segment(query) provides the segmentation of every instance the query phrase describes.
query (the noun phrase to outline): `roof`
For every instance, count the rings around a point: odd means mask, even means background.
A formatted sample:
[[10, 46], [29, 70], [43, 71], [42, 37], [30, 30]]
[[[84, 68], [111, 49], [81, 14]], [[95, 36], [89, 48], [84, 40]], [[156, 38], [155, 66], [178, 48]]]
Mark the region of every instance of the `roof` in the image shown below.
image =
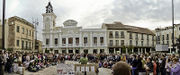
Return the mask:
[[[166, 26], [168, 27], [161, 28], [157, 28], [155, 29], [157, 32], [160, 31], [171, 29], [174, 27], [170, 26]], [[174, 24], [175, 28], [176, 27], [180, 26], [180, 24]]]
[[14, 17], [10, 17], [9, 20], [16, 20], [21, 22], [34, 28], [34, 25], [26, 20], [17, 16], [12, 16]]
[[126, 30], [130, 32], [139, 33], [147, 34], [154, 35], [155, 35], [150, 29], [146, 28], [139, 27], [127, 25], [125, 25], [120, 22], [115, 22], [112, 24], [104, 24], [107, 28], [109, 30]]

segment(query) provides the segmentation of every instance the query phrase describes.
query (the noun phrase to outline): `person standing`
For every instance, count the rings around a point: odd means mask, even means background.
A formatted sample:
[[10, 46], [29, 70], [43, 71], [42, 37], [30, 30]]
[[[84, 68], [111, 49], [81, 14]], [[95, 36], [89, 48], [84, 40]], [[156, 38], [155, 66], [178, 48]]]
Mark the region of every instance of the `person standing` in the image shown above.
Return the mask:
[[3, 54], [4, 53], [0, 52], [0, 75], [4, 75], [4, 61]]
[[79, 62], [82, 64], [87, 64], [88, 60], [86, 57], [86, 54], [84, 54], [82, 58], [81, 57]]

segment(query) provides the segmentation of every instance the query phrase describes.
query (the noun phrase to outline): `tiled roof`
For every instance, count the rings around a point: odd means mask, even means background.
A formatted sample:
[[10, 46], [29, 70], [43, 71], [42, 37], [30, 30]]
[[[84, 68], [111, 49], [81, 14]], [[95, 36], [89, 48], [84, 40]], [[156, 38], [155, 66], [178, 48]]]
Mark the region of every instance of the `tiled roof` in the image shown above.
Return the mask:
[[146, 28], [138, 27], [127, 25], [125, 25], [120, 22], [115, 22], [112, 24], [103, 24], [108, 28], [106, 29], [113, 30], [126, 30], [130, 32], [141, 33], [153, 35], [155, 35], [150, 29]]
[[17, 16], [12, 16], [14, 17], [10, 17], [9, 20], [14, 20], [12, 19], [17, 20], [24, 23], [25, 24], [30, 25], [28, 26], [34, 27], [34, 25], [26, 20]]

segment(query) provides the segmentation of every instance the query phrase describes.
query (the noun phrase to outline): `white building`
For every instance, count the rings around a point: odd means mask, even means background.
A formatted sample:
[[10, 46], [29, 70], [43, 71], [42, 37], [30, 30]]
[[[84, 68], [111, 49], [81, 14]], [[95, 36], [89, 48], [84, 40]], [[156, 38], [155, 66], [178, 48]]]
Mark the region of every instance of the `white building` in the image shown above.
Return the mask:
[[46, 13], [41, 14], [43, 15], [43, 50], [44, 52], [59, 53], [99, 53], [106, 52], [107, 50], [106, 33], [106, 29], [83, 29], [82, 27], [78, 27], [77, 24], [79, 23], [74, 20], [68, 20], [63, 23], [65, 25], [62, 27], [56, 27], [56, 16], [53, 12], [53, 8], [50, 2], [46, 8]]
[[[171, 53], [174, 52], [178, 52], [178, 50], [176, 46], [175, 48], [177, 49], [173, 50], [172, 43], [172, 26], [168, 26], [170, 27], [161, 28], [157, 28], [155, 29], [156, 33], [156, 44], [163, 45], [168, 45], [169, 51], [167, 51]], [[174, 42], [176, 45], [176, 39], [179, 38], [180, 38], [180, 24], [176, 24], [174, 30], [175, 35], [174, 36]]]

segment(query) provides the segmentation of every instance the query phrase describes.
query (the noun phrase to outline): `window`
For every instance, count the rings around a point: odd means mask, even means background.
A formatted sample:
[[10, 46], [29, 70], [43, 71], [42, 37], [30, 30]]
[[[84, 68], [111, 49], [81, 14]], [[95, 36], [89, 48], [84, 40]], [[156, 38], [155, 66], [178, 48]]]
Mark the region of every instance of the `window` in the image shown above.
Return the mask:
[[62, 38], [62, 44], [66, 44], [66, 38]]
[[76, 45], [79, 45], [79, 38], [76, 38]]
[[69, 44], [73, 44], [73, 38], [68, 38], [68, 42]]
[[154, 36], [152, 36], [152, 41], [154, 41]]
[[162, 35], [162, 40], [164, 40], [164, 35]]
[[119, 46], [119, 40], [116, 40], [116, 46]]
[[26, 31], [28, 36], [28, 29]]
[[17, 30], [16, 28], [17, 32], [20, 32], [20, 26], [17, 26]]
[[110, 46], [113, 46], [113, 40], [110, 40]]
[[101, 46], [104, 42], [104, 37], [100, 37], [100, 40]]
[[49, 39], [46, 39], [46, 45], [49, 45]]
[[167, 41], [167, 45], [169, 46], [169, 41]]
[[141, 34], [141, 40], [144, 40], [143, 34]]
[[142, 42], [144, 41], [141, 41], [141, 45], [142, 47], [144, 43]]
[[132, 37], [132, 33], [129, 33], [129, 39], [134, 39]]
[[97, 37], [94, 37], [93, 40], [94, 40], [94, 44], [97, 45]]
[[22, 29], [22, 34], [24, 34], [24, 26]]
[[15, 45], [19, 46], [19, 40], [17, 40], [17, 44]]
[[147, 33], [147, 40], [149, 40], [149, 35]]
[[169, 34], [167, 34], [166, 40], [169, 40]]
[[31, 30], [29, 30], [29, 36], [31, 36]]
[[125, 38], [124, 31], [121, 31], [121, 38]]
[[124, 40], [121, 40], [121, 45], [124, 46]]
[[22, 49], [24, 49], [24, 41], [22, 41]]
[[26, 41], [26, 49], [28, 49], [28, 41]]
[[119, 38], [119, 32], [117, 30], [115, 33], [115, 38]]
[[132, 46], [132, 40], [130, 40], [129, 43], [130, 46]]
[[84, 44], [87, 44], [88, 42], [87, 37], [84, 37]]
[[162, 36], [162, 40], [163, 44], [165, 44], [164, 41], [165, 39], [163, 34]]
[[136, 33], [136, 38], [134, 39], [138, 40], [138, 33]]
[[113, 32], [111, 30], [109, 33], [109, 38], [113, 38]]
[[29, 42], [29, 49], [31, 49], [31, 42]]
[[58, 43], [58, 38], [55, 38], [55, 45], [59, 44]]

